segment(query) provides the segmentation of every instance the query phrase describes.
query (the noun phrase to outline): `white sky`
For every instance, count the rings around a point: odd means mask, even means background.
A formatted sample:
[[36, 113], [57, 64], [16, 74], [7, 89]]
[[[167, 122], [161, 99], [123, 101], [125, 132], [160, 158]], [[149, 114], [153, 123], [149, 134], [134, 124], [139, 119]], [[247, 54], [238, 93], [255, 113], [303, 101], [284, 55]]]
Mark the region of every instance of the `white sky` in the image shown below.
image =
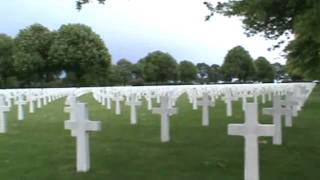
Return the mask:
[[238, 18], [229, 18], [218, 15], [214, 16], [210, 21], [204, 21], [205, 16], [210, 13], [202, 2], [205, 0], [107, 0], [106, 5], [99, 5], [96, 3], [85, 5], [79, 13], [75, 8], [75, 0], [12, 0], [2, 2], [0, 9], [0, 33], [5, 33], [13, 36], [17, 34], [18, 30], [34, 23], [39, 23], [51, 29], [58, 29], [61, 24], [74, 23], [82, 23], [91, 26], [93, 30], [101, 36], [105, 42], [112, 56], [114, 63], [121, 58], [126, 58], [133, 62], [137, 62], [141, 58], [145, 56], [148, 52], [159, 50], [169, 53], [179, 61], [184, 60], [189, 60], [195, 63], [204, 62], [210, 64], [222, 64], [227, 51], [236, 46], [241, 45], [248, 50], [253, 58], [260, 56], [264, 56], [272, 63], [276, 62], [285, 63], [284, 59], [280, 57], [281, 49], [270, 52], [266, 49], [277, 43], [274, 41], [267, 41], [262, 37], [255, 37], [247, 38], [244, 34], [241, 22]]

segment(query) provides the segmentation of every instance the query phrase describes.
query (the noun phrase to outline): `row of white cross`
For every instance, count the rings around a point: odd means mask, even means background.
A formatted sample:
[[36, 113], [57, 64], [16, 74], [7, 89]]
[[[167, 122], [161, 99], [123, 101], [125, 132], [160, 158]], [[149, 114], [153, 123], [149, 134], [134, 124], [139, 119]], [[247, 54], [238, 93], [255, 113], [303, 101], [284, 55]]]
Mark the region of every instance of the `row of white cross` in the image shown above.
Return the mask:
[[[258, 136], [273, 136], [273, 144], [282, 145], [282, 128], [281, 117], [285, 115], [285, 126], [292, 127], [292, 117], [297, 115], [315, 85], [311, 83], [294, 83], [290, 84], [265, 84], [243, 85], [213, 85], [191, 86], [176, 86], [116, 87], [65, 89], [61, 89], [53, 91], [47, 89], [46, 93], [31, 91], [21, 91], [17, 92], [13, 90], [7, 92], [16, 100], [15, 102], [18, 106], [18, 119], [23, 119], [23, 106], [29, 100], [29, 112], [34, 113], [34, 101], [43, 97], [43, 104], [57, 98], [68, 94], [65, 111], [70, 113], [70, 119], [65, 122], [65, 128], [71, 130], [71, 135], [76, 137], [76, 143], [77, 171], [84, 172], [90, 170], [89, 141], [88, 131], [96, 131], [101, 130], [101, 124], [97, 121], [90, 121], [88, 117], [88, 110], [85, 103], [78, 102], [76, 97], [92, 92], [95, 99], [108, 109], [111, 109], [112, 101], [115, 101], [115, 114], [121, 114], [121, 101], [126, 101], [126, 105], [130, 106], [130, 123], [135, 126], [138, 122], [138, 106], [142, 105], [142, 97], [146, 99], [148, 110], [161, 115], [161, 125], [160, 136], [161, 142], [166, 142], [170, 141], [170, 116], [177, 113], [177, 108], [174, 106], [177, 100], [182, 94], [186, 94], [194, 110], [202, 105], [202, 126], [209, 126], [210, 120], [209, 113], [210, 107], [214, 107], [216, 101], [220, 99], [226, 103], [226, 116], [232, 116], [232, 101], [242, 99], [242, 108], [245, 113], [245, 124], [229, 124], [228, 129], [228, 135], [239, 135], [245, 137], [245, 180], [259, 180], [258, 145]], [[263, 114], [271, 115], [273, 120], [273, 124], [263, 125], [258, 123], [258, 97], [261, 97], [262, 104], [269, 100], [273, 100], [273, 104], [271, 108], [263, 108]], [[4, 102], [9, 97], [5, 96], [2, 101], [0, 97], [0, 121], [6, 118], [3, 112], [8, 111], [8, 107], [3, 106]], [[153, 108], [152, 99], [156, 99], [156, 102], [161, 104], [159, 108]], [[247, 98], [252, 98], [253, 102], [249, 103]]]

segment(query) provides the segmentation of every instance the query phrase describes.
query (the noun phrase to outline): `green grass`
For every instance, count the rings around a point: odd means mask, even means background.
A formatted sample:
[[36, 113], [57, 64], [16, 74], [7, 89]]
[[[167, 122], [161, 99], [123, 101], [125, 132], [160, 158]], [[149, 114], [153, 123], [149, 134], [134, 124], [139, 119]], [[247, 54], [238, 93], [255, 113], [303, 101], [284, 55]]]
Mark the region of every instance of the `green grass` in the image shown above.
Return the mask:
[[[236, 180], [243, 179], [244, 139], [239, 136], [227, 136], [227, 127], [229, 123], [243, 123], [243, 113], [239, 102], [233, 104], [234, 114], [233, 118], [226, 118], [225, 103], [218, 102], [215, 108], [211, 108], [210, 127], [201, 127], [201, 109], [192, 110], [192, 106], [188, 103], [186, 96], [182, 96], [177, 103], [178, 114], [171, 118], [171, 141], [167, 143], [160, 143], [160, 117], [146, 110], [146, 102], [139, 110], [138, 124], [134, 126], [130, 125], [129, 118], [129, 106], [122, 106], [122, 115], [115, 115], [114, 109], [108, 110], [94, 101], [90, 94], [80, 98], [89, 104], [90, 120], [100, 120], [102, 124], [102, 131], [90, 133], [91, 163], [91, 170], [86, 173], [77, 173], [75, 169], [75, 140], [70, 135], [70, 131], [63, 128], [63, 121], [68, 119], [68, 114], [63, 113], [64, 100], [62, 99], [54, 102], [41, 109], [37, 109], [35, 114], [26, 114], [25, 121], [18, 121], [16, 115], [16, 106], [8, 115], [9, 122], [8, 133], [0, 135], [0, 180], [20, 179], [37, 180], [83, 179], [138, 180], [176, 180], [180, 179], [187, 180]], [[260, 144], [260, 164], [261, 180], [320, 180], [320, 117], [318, 116], [320, 108], [320, 88], [317, 87], [305, 105], [302, 111], [294, 121], [294, 128], [283, 128], [284, 145], [280, 146], [272, 145], [271, 138], [263, 138], [267, 143]], [[260, 116], [260, 122], [271, 123], [271, 116]]]

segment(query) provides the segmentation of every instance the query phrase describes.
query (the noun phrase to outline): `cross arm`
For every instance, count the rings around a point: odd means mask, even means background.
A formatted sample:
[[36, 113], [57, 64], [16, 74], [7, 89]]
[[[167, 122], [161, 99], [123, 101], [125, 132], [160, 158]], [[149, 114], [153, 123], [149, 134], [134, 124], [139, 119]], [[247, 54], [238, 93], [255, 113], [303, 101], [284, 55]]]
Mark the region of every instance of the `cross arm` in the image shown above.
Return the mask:
[[99, 121], [87, 121], [85, 126], [86, 128], [86, 130], [91, 131], [101, 131], [101, 122]]
[[243, 136], [245, 135], [245, 130], [244, 125], [240, 124], [229, 124], [228, 127], [228, 135]]

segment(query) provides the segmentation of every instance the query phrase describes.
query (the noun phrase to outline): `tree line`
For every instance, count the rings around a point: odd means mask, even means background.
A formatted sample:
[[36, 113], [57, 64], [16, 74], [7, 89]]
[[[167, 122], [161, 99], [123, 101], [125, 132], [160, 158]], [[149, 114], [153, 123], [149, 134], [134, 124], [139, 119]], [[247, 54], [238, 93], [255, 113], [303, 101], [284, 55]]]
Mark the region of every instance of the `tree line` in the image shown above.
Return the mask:
[[242, 82], [253, 81], [272, 82], [274, 78], [285, 75], [284, 67], [278, 63], [271, 65], [266, 58], [260, 57], [255, 60], [250, 56], [249, 52], [240, 46], [232, 48], [227, 54], [222, 65], [201, 63], [196, 64], [187, 60], [183, 60], [178, 63], [176, 59], [168, 53], [160, 51], [149, 52], [146, 56], [141, 58], [137, 63], [133, 63], [126, 59], [119, 59], [116, 64], [111, 64], [111, 55], [102, 39], [88, 26], [81, 24], [72, 24], [62, 25], [57, 31], [52, 31], [40, 24], [34, 24], [20, 30], [14, 38], [4, 34], [0, 34], [0, 88], [6, 88], [29, 87], [54, 87], [87, 86], [131, 85], [179, 83], [183, 84], [206, 83], [215, 83], [219, 81], [230, 81], [235, 78]]
[[[218, 1], [216, 5], [209, 1], [202, 2], [209, 9], [209, 14], [204, 18], [208, 20], [216, 14], [221, 14], [228, 17], [233, 16], [241, 17], [246, 36], [262, 35], [263, 34], [266, 39], [278, 40], [278, 43], [268, 49], [272, 50], [281, 47], [286, 41], [289, 44], [285, 46], [284, 52], [287, 59], [286, 66], [286, 70], [290, 76], [296, 79], [320, 79], [320, 23], [319, 19], [320, 13], [320, 0], [229, 0], [227, 1], [220, 2]], [[82, 5], [89, 3], [89, 0], [76, 0], [77, 9], [81, 11]], [[107, 0], [97, 0], [99, 3], [104, 4]], [[290, 35], [294, 35], [294, 39], [290, 40]]]

